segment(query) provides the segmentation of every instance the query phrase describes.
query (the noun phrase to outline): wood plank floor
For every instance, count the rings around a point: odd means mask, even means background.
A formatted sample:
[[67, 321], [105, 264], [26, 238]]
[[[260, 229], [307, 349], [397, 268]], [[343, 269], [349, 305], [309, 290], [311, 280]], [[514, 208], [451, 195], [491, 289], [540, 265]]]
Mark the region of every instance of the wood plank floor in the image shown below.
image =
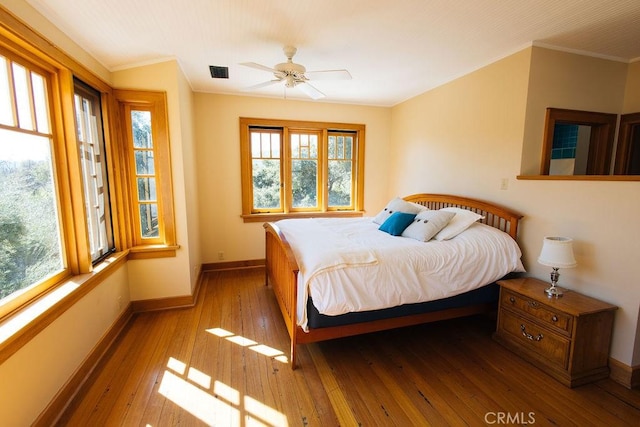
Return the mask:
[[88, 383], [61, 418], [58, 425], [79, 426], [356, 426], [444, 426], [475, 425], [640, 426], [640, 391], [626, 389], [608, 379], [573, 389], [566, 388], [538, 369], [491, 340], [496, 323], [489, 317], [477, 316], [301, 346], [299, 352], [299, 368], [293, 372], [286, 362], [289, 340], [271, 289], [264, 286], [264, 271], [259, 268], [206, 273], [197, 304], [194, 308], [137, 314]]

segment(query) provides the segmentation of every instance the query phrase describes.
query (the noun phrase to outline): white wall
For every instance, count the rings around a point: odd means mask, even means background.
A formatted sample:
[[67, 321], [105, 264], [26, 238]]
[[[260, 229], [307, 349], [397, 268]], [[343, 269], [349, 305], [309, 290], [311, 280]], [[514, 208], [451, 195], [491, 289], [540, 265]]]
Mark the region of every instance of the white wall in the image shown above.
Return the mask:
[[390, 109], [386, 108], [275, 99], [197, 93], [195, 97], [196, 133], [198, 157], [199, 200], [200, 206], [200, 227], [202, 243], [202, 258], [204, 263], [219, 262], [218, 253], [224, 251], [226, 261], [264, 259], [264, 231], [261, 223], [244, 223], [240, 216], [242, 211], [240, 169], [239, 117], [245, 117], [353, 123], [366, 124], [365, 161], [365, 210], [376, 212], [386, 204], [389, 162]]

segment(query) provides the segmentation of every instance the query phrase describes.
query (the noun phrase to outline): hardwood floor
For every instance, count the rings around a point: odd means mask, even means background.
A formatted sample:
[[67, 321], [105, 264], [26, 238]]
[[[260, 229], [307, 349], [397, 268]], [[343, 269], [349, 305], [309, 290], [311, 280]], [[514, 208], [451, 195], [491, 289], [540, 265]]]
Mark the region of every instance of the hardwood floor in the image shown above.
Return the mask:
[[60, 420], [58, 425], [81, 426], [282, 426], [412, 426], [504, 425], [609, 426], [638, 425], [640, 418], [640, 391], [627, 389], [608, 379], [570, 390], [493, 341], [494, 319], [480, 316], [436, 323], [301, 346], [299, 353], [299, 369], [292, 371], [286, 361], [290, 342], [271, 289], [264, 286], [264, 271], [259, 268], [206, 273], [197, 304], [194, 308], [138, 314]]

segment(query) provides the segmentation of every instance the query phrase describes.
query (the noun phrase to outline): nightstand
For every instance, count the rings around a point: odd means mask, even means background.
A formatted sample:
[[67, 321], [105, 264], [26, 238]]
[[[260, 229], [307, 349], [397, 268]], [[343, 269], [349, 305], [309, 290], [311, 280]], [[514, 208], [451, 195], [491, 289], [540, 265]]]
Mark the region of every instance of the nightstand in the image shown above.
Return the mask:
[[614, 315], [617, 307], [564, 288], [565, 294], [559, 298], [550, 298], [545, 293], [548, 283], [532, 278], [518, 278], [498, 281], [500, 292], [497, 329], [493, 336], [496, 341], [538, 367], [568, 387], [572, 387], [608, 377], [609, 373], [608, 362]]

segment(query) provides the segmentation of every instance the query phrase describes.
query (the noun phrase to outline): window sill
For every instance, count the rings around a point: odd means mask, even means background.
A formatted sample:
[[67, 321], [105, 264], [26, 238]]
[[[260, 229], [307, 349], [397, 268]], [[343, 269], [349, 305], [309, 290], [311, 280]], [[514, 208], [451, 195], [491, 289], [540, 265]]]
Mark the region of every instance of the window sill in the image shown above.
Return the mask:
[[167, 258], [176, 256], [176, 251], [181, 247], [178, 245], [146, 245], [142, 246], [138, 246], [130, 248], [128, 258], [130, 260], [146, 259], [159, 258]]
[[5, 361], [77, 302], [105, 279], [127, 260], [128, 250], [114, 254], [95, 267], [94, 271], [69, 278], [33, 301], [0, 321], [0, 364]]
[[265, 213], [257, 214], [241, 215], [245, 223], [260, 222], [270, 222], [284, 219], [303, 218], [336, 217], [360, 217], [364, 216], [364, 211], [330, 211], [328, 212], [305, 212], [283, 213]]

